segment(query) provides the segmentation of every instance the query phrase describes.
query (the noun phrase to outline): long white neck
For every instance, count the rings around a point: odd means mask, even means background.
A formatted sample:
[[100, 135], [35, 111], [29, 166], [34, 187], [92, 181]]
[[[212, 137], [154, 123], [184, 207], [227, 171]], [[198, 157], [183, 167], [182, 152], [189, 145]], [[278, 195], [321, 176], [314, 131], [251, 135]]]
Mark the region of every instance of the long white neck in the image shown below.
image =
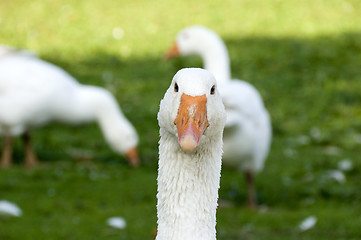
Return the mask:
[[230, 62], [228, 52], [226, 47], [224, 43], [218, 36], [216, 38], [215, 36], [207, 39], [201, 50], [200, 55], [203, 60], [204, 68], [212, 73], [215, 77], [218, 83], [231, 80], [231, 75]]
[[115, 99], [107, 90], [97, 87], [80, 85], [78, 88], [73, 89], [74, 94], [67, 96], [67, 100], [56, 98], [60, 101], [68, 101], [68, 105], [63, 102], [57, 106], [59, 107], [56, 112], [56, 120], [73, 124], [96, 121], [99, 125], [104, 137], [113, 149], [118, 152], [123, 153], [136, 145], [138, 140], [135, 129], [122, 113]]
[[157, 240], [212, 240], [216, 239], [216, 213], [221, 165], [222, 141], [221, 136], [204, 138], [195, 153], [184, 153], [180, 148], [177, 142], [177, 138], [161, 128], [160, 131], [161, 136], [159, 150], [158, 191], [157, 197], [158, 199], [157, 209], [158, 221], [158, 229]]

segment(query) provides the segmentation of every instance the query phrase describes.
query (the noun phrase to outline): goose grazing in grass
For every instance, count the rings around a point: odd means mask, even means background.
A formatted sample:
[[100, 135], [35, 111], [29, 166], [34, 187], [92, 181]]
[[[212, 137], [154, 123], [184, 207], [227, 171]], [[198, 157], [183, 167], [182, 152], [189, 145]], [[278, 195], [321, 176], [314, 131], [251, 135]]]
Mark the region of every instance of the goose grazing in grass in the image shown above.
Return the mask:
[[138, 141], [138, 137], [134, 128], [121, 111], [115, 99], [110, 92], [100, 87], [81, 85], [74, 78], [58, 67], [41, 60], [28, 52], [18, 51], [5, 46], [0, 48], [0, 133], [4, 138], [0, 166], [4, 168], [11, 166], [12, 156], [12, 140], [13, 136], [23, 135], [25, 150], [25, 166], [32, 166], [36, 164], [36, 156], [32, 148], [28, 132], [33, 128], [42, 126], [52, 121], [70, 124], [79, 124], [94, 121], [98, 123], [106, 140], [113, 150], [127, 156], [130, 164], [136, 166], [139, 162], [136, 148]]
[[222, 134], [226, 119], [225, 109], [216, 86], [216, 81], [212, 74], [205, 70], [197, 68], [187, 68], [179, 71], [175, 75], [169, 88], [160, 104], [160, 109], [158, 115], [158, 120], [160, 128], [159, 155], [157, 207], [158, 227], [157, 240], [188, 240], [192, 239], [203, 240], [216, 239], [216, 213], [221, 166], [222, 146]]
[[248, 205], [251, 207], [257, 207], [256, 194], [254, 184], [254, 174], [263, 169], [266, 158], [268, 154], [271, 141], [272, 133], [270, 118], [259, 93], [251, 84], [241, 80], [231, 79], [230, 62], [227, 49], [221, 38], [214, 32], [202, 26], [191, 26], [180, 31], [177, 35], [175, 45], [166, 53], [166, 58], [170, 58], [178, 55], [189, 55], [193, 54], [198, 55], [202, 58], [204, 64], [204, 68], [212, 73], [215, 77], [218, 83], [218, 89], [223, 99], [227, 114], [227, 120], [224, 132], [224, 151], [223, 160], [224, 164], [236, 167], [245, 173], [248, 191]]

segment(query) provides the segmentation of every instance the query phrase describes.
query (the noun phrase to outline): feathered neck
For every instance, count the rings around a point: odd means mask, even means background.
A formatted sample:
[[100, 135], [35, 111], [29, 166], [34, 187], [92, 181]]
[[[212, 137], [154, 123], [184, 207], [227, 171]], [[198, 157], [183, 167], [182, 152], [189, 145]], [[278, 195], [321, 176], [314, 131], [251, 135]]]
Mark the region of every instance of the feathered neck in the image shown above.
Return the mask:
[[231, 80], [231, 75], [230, 62], [228, 52], [226, 47], [223, 41], [217, 36], [208, 36], [204, 42], [200, 55], [203, 61], [204, 68], [212, 73], [215, 77], [218, 83], [219, 83]]
[[73, 124], [96, 121], [99, 125], [102, 132], [109, 145], [117, 152], [124, 153], [132, 147], [136, 145], [138, 141], [136, 131], [129, 121], [125, 118], [114, 97], [106, 90], [102, 88], [93, 86], [87, 86], [78, 84], [79, 86], [72, 89], [73, 93], [70, 98], [67, 99], [68, 104], [58, 104], [59, 108], [55, 111], [57, 115], [56, 120]]
[[[73, 83], [72, 88], [68, 88], [69, 94], [64, 96], [64, 98], [55, 98], [51, 99], [56, 103], [53, 104], [54, 108], [54, 112], [56, 119], [62, 122], [67, 122], [71, 124], [81, 123], [100, 120], [104, 118], [109, 117], [113, 118], [118, 115], [117, 106], [114, 99], [110, 95], [106, 90], [98, 87], [82, 85], [81, 84]], [[55, 102], [58, 101], [59, 103]]]
[[158, 216], [158, 231], [157, 240], [187, 240], [191, 239], [204, 240], [212, 240], [216, 239], [216, 213], [221, 166], [222, 140], [221, 136], [202, 137], [202, 142], [198, 147], [194, 153], [184, 153], [180, 148], [177, 142], [177, 138], [165, 130], [161, 128], [160, 131], [161, 138], [159, 144], [158, 195], [157, 193], [158, 202], [157, 206]]

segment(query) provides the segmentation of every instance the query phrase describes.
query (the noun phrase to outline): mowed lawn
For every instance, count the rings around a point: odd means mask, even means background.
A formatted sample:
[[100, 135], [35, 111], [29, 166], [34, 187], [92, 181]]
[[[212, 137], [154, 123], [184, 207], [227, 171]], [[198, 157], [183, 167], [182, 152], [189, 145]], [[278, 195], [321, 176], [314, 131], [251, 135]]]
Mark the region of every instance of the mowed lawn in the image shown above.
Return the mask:
[[[234, 169], [223, 168], [219, 194], [224, 204], [217, 210], [217, 239], [277, 240], [287, 239], [324, 240], [328, 239], [361, 239], [361, 2], [357, 0], [227, 0], [208, 1], [82, 0], [77, 1], [45, 0], [24, 1], [18, 0], [1, 0], [0, 5], [0, 43], [36, 51], [40, 57], [63, 68], [82, 83], [105, 87], [115, 95], [125, 115], [134, 125], [140, 137], [139, 149], [143, 165], [136, 169], [130, 168], [123, 157], [112, 152], [105, 142], [97, 125], [67, 126], [52, 124], [32, 132], [35, 148], [41, 161], [39, 168], [27, 170], [22, 166], [23, 148], [20, 140], [16, 139], [14, 152], [15, 164], [10, 170], [0, 170], [0, 198], [15, 202], [23, 210], [23, 215], [18, 218], [0, 216], [0, 240], [116, 239], [139, 240], [153, 239], [156, 228], [156, 187], [159, 131], [156, 117], [160, 101], [176, 71], [183, 67], [202, 67], [201, 58], [189, 57], [165, 61], [162, 56], [171, 45], [177, 32], [188, 25], [202, 24], [218, 32], [227, 45], [230, 53], [233, 77], [249, 81], [259, 90], [271, 115], [274, 135], [271, 149], [264, 171], [257, 175], [257, 196], [261, 206], [259, 212], [245, 208], [246, 191], [243, 175]], [[123, 217], [127, 223], [126, 229], [116, 229], [107, 225], [107, 219], [114, 216]], [[301, 231], [299, 227], [302, 221], [312, 216], [318, 220], [312, 229]], [[350, 170], [340, 170], [340, 162], [353, 163]]]

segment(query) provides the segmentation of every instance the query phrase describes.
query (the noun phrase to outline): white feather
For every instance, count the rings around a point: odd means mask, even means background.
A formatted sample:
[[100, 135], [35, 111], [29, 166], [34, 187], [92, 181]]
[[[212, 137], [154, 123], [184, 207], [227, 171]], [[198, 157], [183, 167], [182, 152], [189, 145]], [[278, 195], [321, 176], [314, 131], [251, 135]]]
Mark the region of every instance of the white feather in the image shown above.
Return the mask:
[[126, 226], [126, 222], [124, 218], [120, 217], [112, 217], [107, 219], [107, 224], [112, 227], [120, 229], [124, 229]]
[[300, 231], [306, 231], [312, 228], [316, 225], [317, 221], [317, 218], [315, 216], [311, 216], [307, 218], [302, 221], [299, 226]]
[[22, 210], [15, 204], [6, 200], [1, 200], [0, 203], [0, 215], [5, 215], [18, 217], [22, 215]]

